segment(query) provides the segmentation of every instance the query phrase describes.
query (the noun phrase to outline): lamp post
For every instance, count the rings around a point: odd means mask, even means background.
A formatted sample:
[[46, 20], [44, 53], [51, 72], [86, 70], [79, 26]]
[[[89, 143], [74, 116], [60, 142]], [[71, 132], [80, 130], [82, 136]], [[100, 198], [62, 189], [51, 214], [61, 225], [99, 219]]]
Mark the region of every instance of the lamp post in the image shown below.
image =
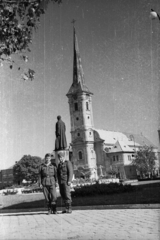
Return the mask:
[[[159, 120], [158, 125], [159, 123], [158, 134], [159, 144], [158, 153], [159, 167], [160, 170], [160, 106], [158, 110], [159, 110]], [[151, 20], [155, 20], [158, 19], [160, 23], [160, 17], [159, 13], [158, 13], [154, 10], [152, 8], [150, 14]], [[160, 53], [160, 50], [158, 46], [158, 51], [156, 51]], [[159, 96], [160, 94], [160, 87], [159, 89]], [[160, 30], [159, 32], [159, 37], [160, 35]], [[158, 171], [159, 173], [159, 170]]]

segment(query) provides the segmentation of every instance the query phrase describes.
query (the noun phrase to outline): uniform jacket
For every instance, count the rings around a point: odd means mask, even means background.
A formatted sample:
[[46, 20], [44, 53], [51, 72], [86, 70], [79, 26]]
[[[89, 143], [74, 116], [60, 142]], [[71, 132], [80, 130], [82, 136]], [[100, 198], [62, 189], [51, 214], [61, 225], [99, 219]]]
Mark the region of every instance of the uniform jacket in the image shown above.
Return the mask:
[[39, 170], [39, 184], [42, 184], [44, 186], [48, 186], [55, 185], [55, 184], [57, 181], [57, 170], [55, 166], [51, 164], [48, 165], [48, 166], [43, 163], [43, 164], [40, 165]]
[[64, 161], [63, 163], [59, 163], [58, 165], [57, 172], [58, 180], [60, 184], [63, 183], [67, 182], [71, 182], [73, 177], [73, 170], [72, 163], [69, 161]]

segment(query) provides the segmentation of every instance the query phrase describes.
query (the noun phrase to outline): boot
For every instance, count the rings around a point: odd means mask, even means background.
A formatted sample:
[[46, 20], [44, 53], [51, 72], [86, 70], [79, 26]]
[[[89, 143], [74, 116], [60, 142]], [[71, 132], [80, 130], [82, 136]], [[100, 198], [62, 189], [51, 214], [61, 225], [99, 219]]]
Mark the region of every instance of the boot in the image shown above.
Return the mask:
[[50, 204], [46, 205], [48, 206], [48, 213], [46, 214], [50, 215], [51, 213], [51, 208]]
[[71, 203], [67, 203], [67, 208], [66, 213], [72, 213], [72, 210]]
[[71, 203], [68, 203], [67, 213], [72, 213], [72, 207]]
[[64, 213], [62, 214], [67, 213], [67, 204], [65, 202], [65, 209], [61, 212]]
[[52, 214], [57, 214], [56, 205], [57, 204], [53, 204], [51, 205], [52, 209]]

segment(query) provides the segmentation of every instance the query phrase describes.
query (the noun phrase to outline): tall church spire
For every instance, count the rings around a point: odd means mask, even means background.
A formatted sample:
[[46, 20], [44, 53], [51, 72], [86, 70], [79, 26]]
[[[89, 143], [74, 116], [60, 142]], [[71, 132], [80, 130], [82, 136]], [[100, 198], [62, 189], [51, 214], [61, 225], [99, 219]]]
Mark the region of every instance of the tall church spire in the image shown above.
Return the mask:
[[[74, 25], [73, 26], [73, 59], [73, 81], [71, 86], [67, 94], [75, 94], [79, 92], [86, 92], [91, 93], [85, 84], [84, 74], [82, 66], [81, 59], [79, 51], [78, 42]], [[74, 19], [72, 23], [74, 24]]]
[[78, 84], [76, 83], [81, 83], [79, 84], [84, 85], [84, 74], [81, 62], [81, 60], [79, 52], [78, 42], [76, 34], [75, 28], [73, 25], [73, 34], [74, 44], [73, 48], [74, 46], [73, 52], [74, 50], [73, 68], [73, 83]]

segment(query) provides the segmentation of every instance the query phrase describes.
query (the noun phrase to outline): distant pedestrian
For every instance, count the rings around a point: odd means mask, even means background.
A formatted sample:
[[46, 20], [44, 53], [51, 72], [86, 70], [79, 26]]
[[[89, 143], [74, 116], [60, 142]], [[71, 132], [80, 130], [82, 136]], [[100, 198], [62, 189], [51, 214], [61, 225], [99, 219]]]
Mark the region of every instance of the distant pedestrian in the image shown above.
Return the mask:
[[57, 214], [56, 205], [57, 197], [56, 193], [57, 179], [57, 170], [55, 165], [51, 164], [51, 156], [48, 152], [45, 156], [45, 162], [40, 165], [39, 170], [39, 186], [42, 187], [43, 187], [43, 191], [46, 202], [48, 209], [48, 214], [53, 213], [53, 214]]
[[58, 120], [55, 127], [56, 128], [55, 135], [56, 133], [55, 147], [55, 151], [63, 150], [66, 149], [67, 146], [66, 135], [65, 136], [66, 128], [65, 123], [61, 120], [61, 116], [57, 116], [57, 120]]
[[72, 209], [71, 205], [72, 201], [71, 194], [71, 188], [70, 190], [71, 183], [73, 176], [73, 169], [72, 164], [69, 160], [65, 160], [65, 151], [59, 151], [58, 154], [59, 162], [57, 170], [58, 181], [59, 185], [60, 193], [65, 205], [65, 210], [61, 212], [64, 213], [72, 213]]

